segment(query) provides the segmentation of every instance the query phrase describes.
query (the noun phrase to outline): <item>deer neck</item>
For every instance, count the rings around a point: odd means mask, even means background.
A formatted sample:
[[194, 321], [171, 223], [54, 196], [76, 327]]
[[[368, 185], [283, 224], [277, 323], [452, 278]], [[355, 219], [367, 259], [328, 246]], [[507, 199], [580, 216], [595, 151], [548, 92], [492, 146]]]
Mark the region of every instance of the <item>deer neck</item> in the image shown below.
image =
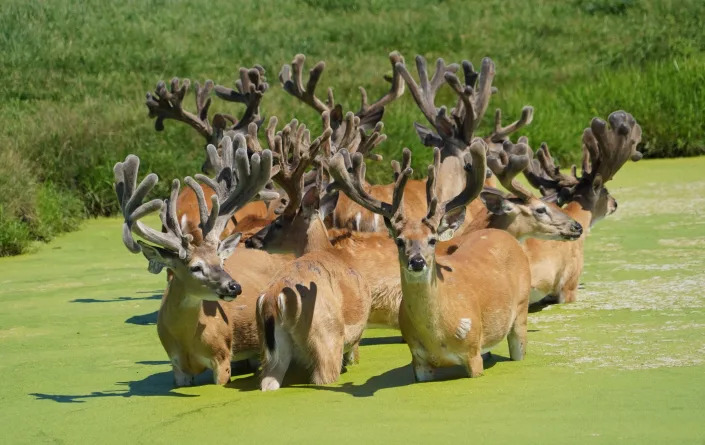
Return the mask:
[[170, 281], [169, 281], [165, 290], [158, 316], [159, 322], [169, 326], [170, 329], [179, 329], [178, 326], [186, 326], [195, 327], [202, 311], [202, 300], [189, 295], [182, 281], [174, 275]]
[[564, 212], [568, 215], [574, 219], [583, 226], [583, 233], [582, 237], [585, 237], [589, 231], [590, 225], [592, 218], [592, 214], [589, 209], [586, 209], [582, 204], [577, 201], [571, 201], [563, 208]]
[[406, 314], [413, 322], [415, 326], [424, 326], [430, 330], [439, 323], [441, 311], [441, 295], [439, 287], [438, 276], [438, 267], [434, 259], [433, 264], [429, 264], [424, 275], [418, 275], [410, 271], [400, 262], [401, 285], [403, 298], [402, 299]]
[[302, 255], [310, 252], [323, 250], [332, 248], [332, 245], [329, 239], [329, 235], [322, 218], [317, 211], [310, 219], [309, 225], [306, 232], [306, 241], [301, 254]]

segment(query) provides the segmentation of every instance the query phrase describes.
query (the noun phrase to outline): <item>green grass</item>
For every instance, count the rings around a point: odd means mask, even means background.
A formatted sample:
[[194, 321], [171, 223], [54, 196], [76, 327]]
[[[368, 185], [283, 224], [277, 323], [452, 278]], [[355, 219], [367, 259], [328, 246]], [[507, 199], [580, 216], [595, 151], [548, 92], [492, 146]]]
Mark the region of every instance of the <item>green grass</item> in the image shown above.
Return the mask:
[[[32, 231], [5, 227], [32, 226], [37, 215], [37, 185], [49, 181], [63, 195], [70, 194], [81, 200], [87, 215], [110, 215], [116, 210], [111, 181], [111, 167], [129, 153], [137, 153], [151, 170], [168, 180], [197, 172], [203, 160], [202, 141], [181, 123], [168, 122], [164, 133], [156, 133], [144, 107], [144, 94], [160, 80], [176, 76], [231, 85], [238, 67], [259, 63], [266, 67], [271, 88], [263, 103], [266, 116], [276, 115], [284, 122], [295, 116], [318, 128], [318, 117], [282, 92], [276, 74], [297, 52], [309, 55], [309, 67], [321, 58], [329, 62], [320, 87], [334, 86], [337, 99], [348, 109], [357, 110], [357, 86], [363, 85], [377, 98], [386, 87], [381, 74], [391, 71], [385, 55], [399, 49], [410, 63], [416, 53], [453, 62], [469, 59], [477, 65], [483, 56], [491, 56], [497, 64], [496, 86], [500, 89], [490, 108], [503, 107], [506, 120], [516, 118], [522, 106], [530, 103], [536, 109], [534, 122], [525, 132], [535, 145], [546, 140], [563, 163], [575, 162], [580, 153], [579, 135], [593, 116], [605, 116], [616, 108], [631, 111], [644, 127], [643, 152], [657, 158], [705, 153], [705, 31], [699, 19], [705, 15], [705, 3], [699, 0], [551, 0], [533, 1], [389, 0], [213, 1], [153, 0], [116, 2], [61, 0], [6, 0], [0, 10], [0, 122], [0, 177], [10, 178], [15, 187], [3, 187], [0, 201], [7, 224], [0, 226], [0, 256], [25, 250], [31, 239], [48, 238], [65, 229], [59, 225], [40, 236]], [[403, 146], [419, 147], [411, 122], [423, 119], [408, 95], [388, 109], [385, 121], [389, 139], [379, 150], [387, 160], [398, 157]], [[388, 179], [387, 161], [371, 167], [368, 177], [378, 181]], [[215, 103], [211, 111], [240, 112], [233, 104]], [[423, 167], [431, 156], [414, 157], [414, 166]], [[439, 102], [451, 103], [451, 92], [442, 91]], [[488, 131], [489, 119], [480, 133]]]
[[431, 441], [557, 443], [703, 443], [702, 410], [705, 392], [705, 303], [702, 292], [705, 281], [703, 206], [705, 158], [647, 161], [627, 165], [609, 188], [619, 202], [619, 212], [597, 225], [587, 243], [584, 285], [577, 303], [554, 307], [530, 315], [528, 354], [523, 362], [504, 361], [506, 345], [499, 347], [483, 378], [413, 384], [407, 346], [375, 338], [399, 335], [395, 331], [369, 330], [367, 344], [361, 348], [361, 362], [343, 375], [338, 383], [323, 387], [296, 384], [272, 393], [259, 393], [252, 375], [236, 376], [228, 387], [208, 385], [172, 390], [170, 368], [153, 326], [165, 277], [148, 274], [143, 257], [129, 254], [120, 241], [120, 221], [113, 219], [90, 220], [81, 231], [61, 236], [31, 255], [0, 259], [0, 327], [1, 373], [6, 381], [0, 394], [0, 425], [5, 443], [68, 442], [194, 442], [205, 437], [238, 442], [387, 443]]

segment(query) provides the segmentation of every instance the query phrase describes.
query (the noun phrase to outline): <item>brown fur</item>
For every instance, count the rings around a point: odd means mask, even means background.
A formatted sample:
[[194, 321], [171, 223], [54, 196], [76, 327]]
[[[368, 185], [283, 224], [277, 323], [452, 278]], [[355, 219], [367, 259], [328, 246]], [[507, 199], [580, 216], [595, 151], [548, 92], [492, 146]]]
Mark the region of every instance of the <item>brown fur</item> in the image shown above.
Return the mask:
[[[311, 380], [313, 384], [327, 384], [338, 380], [343, 362], [351, 363], [357, 354], [357, 347], [368, 319], [371, 301], [369, 286], [363, 277], [327, 240], [326, 229], [319, 217], [314, 217], [309, 228], [310, 251], [288, 264], [277, 273], [258, 301], [257, 320], [263, 358], [261, 390], [275, 390], [280, 387], [291, 360], [310, 368]], [[325, 242], [317, 243], [321, 238]], [[323, 251], [320, 246], [327, 246]]]
[[259, 341], [256, 327], [255, 312], [256, 299], [271, 273], [281, 267], [291, 256], [274, 256], [261, 251], [244, 249], [227, 259], [223, 268], [237, 280], [242, 288], [242, 294], [232, 301], [208, 301], [194, 296], [183, 274], [176, 273], [169, 281], [162, 302], [157, 321], [157, 328], [160, 339], [171, 361], [177, 386], [191, 385], [195, 376], [208, 368], [213, 370], [215, 383], [224, 384], [230, 380], [230, 358], [241, 359], [258, 357]]
[[528, 239], [524, 245], [524, 249], [531, 263], [532, 279], [532, 289], [531, 302], [537, 302], [549, 295], [557, 303], [572, 302], [576, 300], [579, 280], [583, 267], [583, 252], [584, 242], [589, 230], [591, 219], [591, 213], [583, 208], [576, 202], [570, 202], [563, 210], [582, 225], [585, 229], [581, 237], [576, 242], [566, 243], [558, 241], [553, 241], [533, 239]]
[[[471, 378], [483, 373], [481, 353], [485, 349], [490, 349], [507, 336], [510, 347], [510, 355], [513, 360], [522, 360], [526, 345], [526, 325], [531, 279], [529, 263], [518, 242], [506, 232], [490, 229], [474, 232], [468, 235], [460, 248], [450, 255], [436, 257], [434, 248], [427, 242], [434, 234], [430, 228], [420, 223], [407, 223], [397, 232], [405, 241], [405, 247], [399, 249], [403, 297], [399, 315], [399, 322], [403, 337], [409, 345], [416, 379], [422, 381], [432, 379], [435, 368], [457, 365], [465, 365]], [[407, 265], [412, 255], [422, 255], [428, 265], [425, 272], [410, 272]], [[464, 335], [457, 334], [464, 320], [469, 320], [468, 332]]]

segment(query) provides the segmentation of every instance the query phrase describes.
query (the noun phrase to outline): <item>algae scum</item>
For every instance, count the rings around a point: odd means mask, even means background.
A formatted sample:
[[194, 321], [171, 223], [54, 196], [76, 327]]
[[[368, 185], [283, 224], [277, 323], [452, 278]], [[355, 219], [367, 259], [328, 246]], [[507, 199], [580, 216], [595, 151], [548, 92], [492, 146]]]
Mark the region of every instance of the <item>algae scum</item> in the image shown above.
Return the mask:
[[[228, 440], [344, 443], [458, 440], [521, 441], [532, 443], [614, 443], [619, 440], [661, 443], [704, 443], [705, 432], [705, 253], [705, 158], [638, 162], [625, 166], [609, 189], [619, 202], [618, 212], [595, 227], [586, 244], [586, 266], [578, 303], [552, 307], [530, 315], [528, 355], [524, 362], [508, 362], [506, 344], [495, 350], [482, 379], [455, 379], [414, 385], [408, 350], [394, 331], [368, 330], [359, 365], [351, 366], [338, 383], [323, 387], [294, 384], [274, 393], [260, 393], [251, 374], [238, 375], [226, 388], [210, 385], [173, 390], [170, 368], [154, 327], [165, 276], [151, 276], [142, 257], [128, 254], [120, 242], [120, 220], [92, 220], [79, 232], [66, 235], [31, 255], [0, 260], [0, 368], [6, 382], [0, 392], [0, 423], [4, 443], [49, 442], [125, 442]], [[208, 384], [210, 375], [202, 375], [198, 381]]]

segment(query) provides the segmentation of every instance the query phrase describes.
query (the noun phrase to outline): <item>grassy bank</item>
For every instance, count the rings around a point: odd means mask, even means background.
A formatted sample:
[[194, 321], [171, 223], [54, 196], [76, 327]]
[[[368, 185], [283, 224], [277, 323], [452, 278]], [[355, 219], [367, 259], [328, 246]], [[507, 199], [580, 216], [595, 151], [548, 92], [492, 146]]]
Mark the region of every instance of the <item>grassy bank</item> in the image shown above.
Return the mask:
[[[156, 133], [143, 105], [144, 95], [159, 80], [176, 76], [231, 85], [238, 67], [261, 63], [267, 70], [271, 88], [264, 101], [264, 113], [286, 120], [295, 116], [317, 127], [318, 120], [311, 111], [293, 101], [278, 87], [277, 72], [297, 53], [307, 53], [311, 62], [324, 59], [329, 63], [321, 86], [335, 86], [337, 99], [348, 109], [357, 109], [357, 85], [365, 85], [372, 96], [380, 95], [386, 86], [380, 75], [390, 71], [385, 55], [396, 48], [410, 61], [417, 52], [431, 59], [441, 56], [448, 61], [470, 60], [477, 64], [483, 56], [491, 56], [497, 64], [496, 86], [500, 89], [491, 106], [502, 106], [507, 119], [515, 118], [523, 105], [530, 104], [536, 108], [534, 123], [525, 131], [535, 143], [546, 140], [563, 163], [574, 162], [579, 154], [579, 136], [591, 118], [621, 108], [632, 112], [644, 127], [644, 151], [650, 156], [679, 156], [703, 153], [705, 146], [705, 50], [705, 33], [699, 19], [705, 15], [705, 3], [698, 0], [670, 1], [648, 0], [440, 1], [321, 1], [195, 2], [161, 0], [113, 2], [57, 0], [52, 2], [9, 0], [0, 9], [0, 77], [0, 186], [13, 183], [0, 194], [0, 255], [25, 251], [32, 239], [49, 239], [86, 215], [108, 215], [115, 211], [111, 182], [111, 166], [128, 153], [137, 153], [150, 169], [166, 179], [193, 173], [202, 165], [202, 140], [182, 124], [168, 122], [164, 133]], [[388, 159], [398, 156], [403, 146], [419, 147], [410, 122], [423, 119], [408, 96], [389, 108], [385, 121], [390, 140], [378, 149]], [[370, 178], [385, 179], [387, 161], [371, 170]], [[239, 112], [232, 104], [215, 103], [214, 111]], [[54, 206], [40, 206], [41, 194], [53, 196]], [[415, 164], [422, 165], [428, 160], [415, 155]], [[450, 93], [445, 90], [440, 99], [450, 100]]]
[[[62, 236], [32, 255], [0, 259], [0, 351], [0, 370], [8, 383], [0, 392], [0, 423], [5, 443], [84, 442], [120, 443], [193, 442], [208, 437], [237, 442], [378, 443], [457, 441], [552, 443], [703, 443], [702, 401], [705, 396], [705, 301], [701, 293], [705, 282], [705, 228], [702, 221], [705, 157], [694, 159], [646, 161], [627, 165], [610, 188], [620, 205], [616, 214], [597, 225], [586, 243], [586, 268], [578, 302], [530, 314], [528, 354], [524, 362], [508, 362], [506, 344], [499, 346], [481, 378], [413, 384], [410, 355], [395, 331], [369, 330], [361, 350], [361, 362], [348, 370], [338, 383], [322, 387], [293, 383], [274, 393], [261, 393], [252, 374], [237, 376], [226, 388], [208, 385], [173, 390], [170, 368], [154, 327], [165, 277], [148, 274], [143, 256], [129, 254], [120, 241], [120, 220], [102, 218], [88, 222], [82, 231]], [[209, 382], [205, 373], [198, 381]]]

